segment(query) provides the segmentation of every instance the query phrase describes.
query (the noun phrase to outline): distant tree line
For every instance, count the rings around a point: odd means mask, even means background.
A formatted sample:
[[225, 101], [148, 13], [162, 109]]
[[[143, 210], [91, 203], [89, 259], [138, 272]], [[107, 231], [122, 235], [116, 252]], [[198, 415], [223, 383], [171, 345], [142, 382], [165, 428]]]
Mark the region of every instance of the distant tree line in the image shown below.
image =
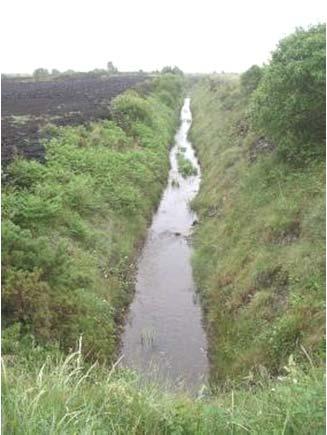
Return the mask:
[[[34, 70], [33, 74], [33, 78], [37, 81], [44, 80], [48, 78], [62, 76], [72, 75], [77, 74], [82, 74], [79, 72], [77, 72], [71, 69], [61, 72], [57, 69], [52, 69], [51, 72], [48, 69], [44, 68], [38, 68]], [[92, 74], [101, 75], [114, 74], [119, 72], [117, 66], [116, 68], [111, 60], [107, 64], [107, 69], [95, 69], [83, 74]]]
[[[33, 78], [37, 81], [45, 80], [50, 78], [66, 76], [74, 75], [78, 74], [87, 75], [107, 75], [120, 73], [117, 67], [115, 67], [112, 61], [108, 61], [107, 65], [107, 69], [94, 69], [88, 72], [78, 72], [71, 69], [62, 72], [57, 69], [53, 69], [50, 71], [45, 68], [38, 68], [34, 70], [33, 74]], [[180, 68], [176, 66], [166, 66], [162, 68], [161, 72], [157, 71], [153, 71], [153, 73], [158, 74], [171, 74], [183, 76], [184, 74]], [[145, 72], [140, 68], [138, 71], [139, 74], [143, 74]]]
[[176, 66], [172, 67], [170, 66], [166, 66], [162, 68], [161, 73], [164, 74], [168, 74], [183, 75], [183, 71], [179, 68]]

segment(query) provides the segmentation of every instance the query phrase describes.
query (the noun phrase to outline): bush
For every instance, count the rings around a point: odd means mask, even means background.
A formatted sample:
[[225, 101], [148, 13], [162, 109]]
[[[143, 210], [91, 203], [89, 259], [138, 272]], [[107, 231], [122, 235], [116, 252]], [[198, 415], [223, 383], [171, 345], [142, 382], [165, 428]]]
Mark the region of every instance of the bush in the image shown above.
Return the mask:
[[184, 83], [183, 78], [179, 75], [167, 73], [157, 78], [154, 82], [154, 86], [156, 94], [159, 95], [164, 103], [167, 103], [167, 99], [166, 92], [167, 92], [171, 95], [169, 107], [176, 107], [178, 104], [182, 94], [183, 90]]
[[[169, 145], [177, 121], [178, 107], [169, 108], [154, 91], [145, 98], [134, 92], [130, 91], [116, 98], [113, 104], [114, 114], [125, 130], [114, 121], [101, 121], [82, 126], [59, 127], [51, 126], [47, 132], [50, 137], [46, 144], [46, 158], [43, 164], [19, 158], [6, 166], [6, 185], [3, 193], [2, 258], [3, 303], [4, 325], [6, 329], [20, 324], [19, 341], [32, 336], [37, 344], [54, 343], [64, 351], [74, 348], [79, 335], [83, 333], [84, 351], [90, 358], [109, 361], [113, 358], [117, 341], [116, 321], [121, 317], [121, 310], [130, 300], [131, 296], [129, 275], [131, 259], [136, 250], [138, 239], [144, 235], [147, 222], [158, 199], [168, 173], [169, 159]], [[173, 91], [171, 100], [177, 107], [180, 96], [176, 94], [176, 80], [168, 76], [164, 79], [166, 92]], [[160, 79], [155, 85], [161, 90]]]
[[2, 304], [5, 321], [11, 324], [16, 322], [20, 322], [24, 325], [28, 325], [32, 327], [31, 332], [37, 336], [48, 340], [50, 335], [51, 313], [49, 309], [49, 296], [50, 290], [48, 284], [41, 280], [41, 273], [37, 269], [31, 272], [20, 270], [10, 270], [7, 276], [6, 283], [3, 287], [2, 294]]
[[179, 152], [177, 156], [178, 167], [179, 171], [183, 177], [184, 178], [194, 175], [197, 175], [197, 168], [193, 165], [191, 161], [185, 157], [183, 153]]
[[92, 124], [89, 138], [91, 146], [105, 146], [109, 148], [121, 151], [128, 149], [132, 144], [132, 139], [126, 135], [124, 131], [112, 121], [105, 120], [105, 121]]
[[[254, 132], [245, 127], [248, 99], [237, 90], [237, 81], [233, 87], [231, 79], [230, 84], [221, 83], [213, 87], [206, 81], [200, 82], [195, 89], [192, 101], [193, 114], [192, 135], [204, 173], [199, 194], [192, 203], [201, 223], [196, 229], [194, 236], [193, 270], [202, 301], [208, 333], [211, 379], [221, 381], [231, 378], [245, 377], [251, 369], [256, 377], [258, 366], [264, 366], [272, 375], [282, 371], [290, 352], [298, 358], [303, 358], [299, 345], [303, 345], [317, 362], [323, 365], [325, 281], [324, 244], [325, 163], [315, 159], [303, 167], [294, 167], [274, 154], [259, 155], [256, 162], [248, 162], [247, 145], [259, 139]], [[232, 98], [236, 101], [231, 110], [226, 112], [226, 104]]]
[[183, 71], [179, 68], [176, 66], [172, 67], [170, 66], [166, 66], [162, 68], [161, 73], [164, 74], [168, 74], [183, 75]]
[[256, 90], [259, 84], [262, 77], [263, 72], [261, 68], [257, 65], [253, 65], [245, 72], [241, 75], [241, 88], [243, 92], [243, 94], [247, 95], [251, 94], [254, 90]]
[[41, 68], [37, 68], [33, 73], [33, 77], [38, 81], [47, 78], [49, 75], [49, 71], [47, 69]]
[[7, 169], [8, 182], [20, 188], [31, 188], [34, 184], [38, 182], [42, 182], [44, 177], [45, 171], [44, 165], [36, 161], [28, 161], [22, 158], [18, 158], [11, 163]]
[[256, 129], [277, 144], [280, 155], [290, 161], [304, 162], [309, 158], [315, 158], [323, 156], [325, 147], [325, 64], [326, 60], [325, 47], [325, 25], [318, 25], [305, 30], [300, 28], [293, 34], [282, 40], [277, 49], [272, 55], [272, 59], [269, 65], [265, 68], [263, 76], [257, 89], [253, 95], [250, 111], [253, 124]]
[[112, 112], [114, 120], [118, 123], [119, 126], [126, 130], [130, 130], [133, 122], [141, 121], [150, 126], [152, 121], [151, 107], [148, 101], [141, 97], [134, 91], [129, 91], [125, 93], [120, 95], [113, 100], [112, 105]]

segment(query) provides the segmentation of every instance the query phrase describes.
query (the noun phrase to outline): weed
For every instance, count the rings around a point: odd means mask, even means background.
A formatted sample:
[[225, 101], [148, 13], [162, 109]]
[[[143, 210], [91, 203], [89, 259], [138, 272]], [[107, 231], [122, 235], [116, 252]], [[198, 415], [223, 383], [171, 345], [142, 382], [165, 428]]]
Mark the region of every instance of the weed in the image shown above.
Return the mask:
[[193, 165], [191, 161], [185, 157], [183, 153], [179, 152], [177, 154], [177, 159], [178, 167], [179, 171], [184, 178], [195, 175], [197, 175], [197, 168]]
[[179, 188], [180, 186], [180, 185], [178, 181], [179, 180], [173, 179], [172, 178], [171, 185], [171, 186], [175, 188]]

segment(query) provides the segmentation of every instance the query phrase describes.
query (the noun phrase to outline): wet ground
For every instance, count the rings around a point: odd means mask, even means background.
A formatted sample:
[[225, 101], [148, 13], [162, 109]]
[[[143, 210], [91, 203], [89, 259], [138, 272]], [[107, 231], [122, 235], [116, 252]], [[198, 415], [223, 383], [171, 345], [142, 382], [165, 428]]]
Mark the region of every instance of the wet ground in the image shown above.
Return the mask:
[[[186, 139], [191, 123], [190, 99], [186, 98], [181, 113], [181, 125], [175, 137], [175, 144], [170, 153], [171, 168], [167, 187], [149, 230], [144, 248], [138, 262], [135, 299], [131, 305], [122, 341], [123, 364], [137, 370], [153, 380], [167, 382], [183, 389], [197, 390], [205, 383], [208, 371], [208, 364], [206, 350], [206, 336], [202, 325], [201, 310], [197, 297], [190, 261], [192, 250], [189, 240], [197, 216], [190, 208], [189, 204], [198, 192], [200, 181], [200, 168], [191, 143]], [[182, 151], [198, 170], [198, 175], [184, 178], [178, 172], [176, 154]]]

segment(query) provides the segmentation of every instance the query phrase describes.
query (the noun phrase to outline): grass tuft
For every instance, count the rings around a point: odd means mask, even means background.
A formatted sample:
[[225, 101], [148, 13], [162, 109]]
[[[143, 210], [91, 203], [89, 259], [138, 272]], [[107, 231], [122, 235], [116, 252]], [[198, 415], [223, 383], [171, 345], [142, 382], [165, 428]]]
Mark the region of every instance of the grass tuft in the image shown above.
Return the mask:
[[40, 361], [37, 347], [29, 351], [28, 360], [17, 358], [14, 365], [2, 364], [2, 406], [3, 410], [2, 431], [7, 434], [91, 434], [95, 433], [132, 434], [169, 434], [256, 433], [260, 434], [281, 433], [305, 433], [324, 434], [324, 405], [323, 396], [324, 390], [323, 371], [313, 368], [303, 371], [290, 359], [285, 370], [285, 375], [278, 380], [272, 380], [263, 372], [260, 383], [251, 386], [251, 379], [244, 380], [242, 385], [233, 384], [226, 393], [222, 389], [213, 394], [206, 390], [194, 398], [180, 392], [169, 392], [158, 386], [144, 381], [135, 372], [118, 369], [116, 364], [110, 370], [98, 364], [88, 365], [83, 361], [80, 351], [73, 353], [67, 357], [49, 354], [44, 364]]
[[186, 156], [181, 152], [177, 152], [177, 157], [178, 169], [184, 179], [190, 176], [197, 175], [198, 172], [197, 169], [188, 158], [184, 157]]

